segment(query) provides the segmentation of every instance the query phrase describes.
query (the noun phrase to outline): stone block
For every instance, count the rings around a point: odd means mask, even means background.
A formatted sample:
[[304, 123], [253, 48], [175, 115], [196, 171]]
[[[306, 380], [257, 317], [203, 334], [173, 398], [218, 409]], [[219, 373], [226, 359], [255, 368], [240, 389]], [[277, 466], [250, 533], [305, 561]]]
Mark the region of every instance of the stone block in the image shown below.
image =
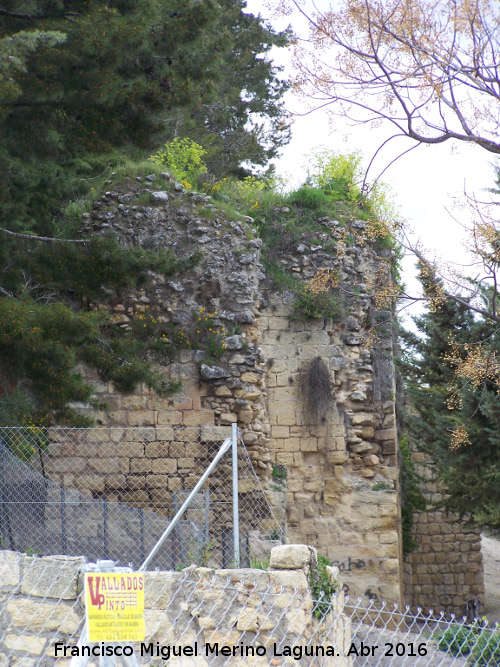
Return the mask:
[[107, 458], [103, 457], [94, 459], [90, 457], [87, 462], [89, 467], [93, 472], [97, 472], [103, 474], [120, 472], [120, 458], [116, 457], [112, 458]]
[[277, 452], [276, 455], [276, 463], [282, 465], [289, 466], [293, 465], [294, 462], [293, 453], [281, 452]]
[[306, 545], [295, 544], [289, 545], [282, 545], [272, 548], [269, 566], [271, 569], [284, 570], [295, 570], [304, 568], [311, 561], [311, 557], [317, 557], [317, 550]]
[[169, 441], [173, 440], [175, 436], [174, 434], [174, 430], [172, 427], [164, 426], [160, 427], [160, 426], [156, 428], [156, 439], [159, 441]]
[[252, 410], [248, 409], [242, 409], [238, 414], [238, 421], [239, 421], [244, 424], [252, 422], [254, 418], [254, 414]]
[[147, 488], [167, 488], [169, 479], [167, 475], [160, 474], [147, 475], [145, 485], [146, 483]]
[[47, 640], [42, 637], [30, 635], [19, 635], [10, 633], [5, 636], [5, 647], [8, 649], [20, 651], [36, 655], [41, 655]]
[[20, 581], [20, 567], [22, 558], [21, 554], [11, 551], [0, 551], [0, 592], [11, 590], [19, 585]]
[[103, 492], [105, 489], [105, 481], [104, 477], [97, 475], [79, 475], [75, 481], [76, 486], [80, 489], [89, 489], [96, 492]]
[[148, 458], [163, 458], [169, 456], [169, 447], [168, 443], [162, 442], [154, 442], [145, 445], [145, 456]]
[[373, 454], [369, 454], [365, 456], [364, 456], [362, 460], [363, 465], [368, 466], [375, 466], [379, 464], [380, 462], [379, 458], [375, 455]]
[[130, 473], [147, 473], [152, 472], [152, 460], [145, 458], [130, 458]]
[[245, 383], [253, 384], [257, 384], [261, 380], [261, 376], [259, 374], [249, 371], [243, 373], [240, 377], [241, 381]]
[[336, 465], [341, 465], [348, 462], [349, 458], [347, 451], [330, 451], [332, 452], [327, 452], [326, 456], [327, 462]]
[[171, 491], [177, 491], [181, 490], [182, 486], [182, 482], [181, 478], [178, 477], [168, 478], [168, 489]]
[[158, 474], [159, 473], [164, 474], [175, 473], [177, 470], [177, 463], [176, 459], [166, 458], [158, 458], [152, 460], [152, 466], [151, 471]]
[[132, 411], [128, 413], [127, 422], [129, 426], [153, 426], [156, 424], [157, 420], [156, 421], [157, 413], [154, 411], [143, 410], [141, 411]]
[[237, 423], [238, 419], [237, 415], [235, 413], [231, 412], [225, 412], [227, 413], [222, 413], [220, 416], [220, 423], [223, 425], [230, 425], [233, 423]]
[[105, 484], [107, 489], [118, 489], [126, 487], [126, 476], [123, 474], [113, 474], [111, 475], [106, 475], [105, 480]]
[[183, 413], [183, 424], [186, 426], [206, 426], [214, 424], [214, 414], [212, 410], [204, 410], [196, 411], [187, 411]]
[[33, 632], [41, 632], [58, 631], [66, 635], [71, 635], [75, 633], [82, 622], [82, 618], [75, 611], [75, 607], [66, 604], [41, 602], [39, 600], [28, 598], [10, 599], [7, 605], [7, 610], [11, 618], [11, 625], [15, 627], [26, 628]]
[[300, 442], [299, 438], [287, 438], [279, 441], [282, 446], [280, 448], [281, 451], [292, 452], [298, 452], [300, 449]]
[[276, 571], [270, 571], [270, 577], [271, 583], [275, 586], [280, 588], [283, 587], [289, 588], [300, 591], [307, 591], [309, 586], [307, 577], [303, 571], [299, 569], [299, 570], [276, 569]]
[[170, 409], [172, 410], [162, 410], [158, 411], [158, 418], [157, 422], [159, 426], [172, 425], [181, 425], [183, 416], [181, 411]]
[[193, 398], [186, 396], [179, 396], [173, 398], [173, 404], [174, 410], [180, 410], [182, 411], [187, 410], [198, 409], [195, 404], [195, 401], [193, 401]]
[[25, 557], [23, 565], [23, 572], [21, 590], [23, 594], [37, 597], [69, 600], [76, 599], [78, 594], [77, 585], [79, 571], [85, 561], [84, 557], [54, 556], [35, 558]]
[[368, 413], [358, 412], [353, 415], [351, 419], [353, 426], [368, 426], [375, 427], [376, 416], [372, 413]]
[[375, 430], [375, 439], [379, 441], [394, 441], [395, 443], [396, 437], [396, 428], [383, 428], [385, 429]]
[[290, 435], [290, 430], [289, 426], [277, 425], [273, 425], [271, 428], [271, 434], [272, 438], [288, 438]]
[[349, 450], [357, 454], [364, 454], [370, 452], [373, 446], [369, 443], [363, 441], [358, 443], [352, 444], [349, 445]]
[[138, 428], [131, 428], [126, 430], [124, 437], [125, 441], [147, 442], [151, 442], [155, 440], [157, 432], [155, 428], [151, 427], [140, 427]]
[[143, 410], [147, 408], [147, 402], [148, 400], [146, 396], [130, 395], [132, 396], [123, 396], [122, 401], [122, 405], [124, 409], [131, 410]]
[[231, 397], [232, 395], [232, 391], [227, 386], [223, 385], [215, 388], [215, 395], [221, 397]]
[[220, 442], [222, 444], [224, 440], [231, 436], [231, 429], [225, 426], [215, 426], [207, 425], [201, 427], [200, 436], [200, 441], [203, 443], [216, 443]]
[[117, 452], [119, 457], [132, 457], [136, 458], [140, 457], [144, 457], [145, 447], [144, 443], [140, 442], [130, 442], [126, 441], [121, 443], [117, 446]]

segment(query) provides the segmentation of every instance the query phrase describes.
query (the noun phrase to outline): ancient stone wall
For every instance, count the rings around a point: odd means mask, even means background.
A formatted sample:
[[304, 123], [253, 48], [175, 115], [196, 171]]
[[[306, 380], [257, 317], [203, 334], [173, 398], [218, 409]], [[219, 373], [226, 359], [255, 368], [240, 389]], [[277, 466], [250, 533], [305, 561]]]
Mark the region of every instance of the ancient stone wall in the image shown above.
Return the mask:
[[[206, 657], [204, 650], [206, 641], [223, 647], [264, 646], [266, 654], [242, 659], [244, 664], [259, 667], [269, 666], [275, 646], [333, 646], [335, 657], [307, 658], [307, 664], [313, 667], [349, 667], [353, 660], [342, 656], [347, 654], [351, 640], [349, 623], [342, 612], [343, 593], [335, 599], [333, 611], [321, 622], [313, 613], [314, 602], [309, 589], [307, 574], [315, 550], [303, 545], [292, 545], [273, 551], [269, 570], [215, 570], [191, 567], [181, 572], [144, 572], [146, 637], [144, 643], [163, 646], [198, 647], [198, 656], [187, 659], [170, 657], [167, 664], [179, 667], [188, 664], [192, 667], [228, 664], [226, 654]], [[51, 666], [68, 667], [70, 659], [56, 658], [55, 642], [75, 646], [82, 632], [84, 620], [82, 558], [57, 557], [34, 558], [8, 551], [0, 551], [0, 665], [21, 664], [25, 667]], [[284, 666], [298, 664], [295, 656], [284, 656], [274, 661]], [[147, 655], [141, 657], [139, 643], [133, 644], [141, 664], [149, 665], [154, 661]], [[330, 574], [333, 581], [339, 572], [332, 567]]]
[[[321, 270], [335, 273], [340, 279], [343, 314], [334, 321], [296, 319], [293, 293], [278, 293], [266, 276], [260, 257], [261, 242], [249, 218], [230, 219], [203, 195], [171, 190], [160, 197], [151, 195], [151, 205], [135, 204], [133, 200], [158, 185], [131, 181], [125, 188], [110, 191], [97, 201], [83, 231], [116, 236], [122, 244], [175, 250], [179, 257], [202, 249], [202, 263], [172, 280], [156, 274], [144, 290], [130, 290], [88, 306], [108, 312], [113, 325], [131, 331], [147, 313], [186, 336], [195, 336], [197, 318], [208, 311], [217, 330], [223, 332], [226, 349], [220, 359], [208, 361], [204, 349], [181, 349], [172, 361], [160, 354], [152, 360], [168, 380], [182, 380], [182, 393], [171, 398], [157, 398], [144, 389], [133, 396], [120, 396], [107, 385], [96, 381], [96, 392], [111, 408], [94, 416], [100, 425], [170, 427], [180, 426], [215, 427], [238, 423], [251, 458], [280, 521], [285, 513], [291, 539], [313, 543], [342, 569], [346, 590], [369, 599], [402, 602], [402, 563], [398, 491], [398, 450], [395, 415], [394, 345], [390, 311], [376, 310], [370, 294], [390, 253], [368, 238], [363, 220], [350, 221], [347, 237], [336, 220], [317, 219], [317, 229], [276, 259], [281, 268], [306, 284]], [[312, 362], [324, 365], [334, 391], [327, 407], [321, 415], [308, 405], [307, 376]], [[375, 324], [378, 337], [371, 346], [367, 342]], [[280, 211], [285, 221], [288, 209]]]
[[415, 465], [416, 473], [423, 481], [422, 492], [428, 503], [427, 511], [417, 511], [414, 516], [412, 538], [417, 546], [415, 550], [407, 556], [404, 567], [405, 579], [405, 602], [414, 608], [441, 610], [462, 616], [471, 613], [473, 618], [480, 611], [480, 607], [474, 607], [474, 600], [484, 605], [484, 587], [480, 529], [474, 525], [468, 525], [453, 514], [440, 510], [436, 510], [433, 504], [443, 499], [442, 491], [436, 478], [435, 463], [424, 453], [414, 451], [411, 456]]
[[[262, 349], [266, 362], [266, 382], [271, 431], [271, 455], [274, 463], [286, 469], [287, 513], [290, 540], [309, 541], [341, 569], [345, 590], [364, 599], [401, 601], [399, 559], [400, 542], [397, 491], [396, 440], [394, 421], [392, 342], [390, 327], [371, 351], [361, 344], [370, 318], [370, 302], [362, 293], [344, 300], [346, 311], [340, 321], [293, 320], [293, 295], [272, 293], [259, 321], [262, 333]], [[354, 286], [364, 286], [377, 267], [378, 258], [369, 244], [349, 247], [338, 265], [329, 256], [304, 244], [300, 254], [283, 259], [305, 279], [310, 279], [320, 266], [341, 267], [344, 291], [354, 293]], [[330, 409], [323, 414], [311, 415], [308, 409], [308, 370], [312, 362], [319, 359], [324, 363], [331, 377], [333, 393]], [[385, 366], [383, 381], [374, 374]]]

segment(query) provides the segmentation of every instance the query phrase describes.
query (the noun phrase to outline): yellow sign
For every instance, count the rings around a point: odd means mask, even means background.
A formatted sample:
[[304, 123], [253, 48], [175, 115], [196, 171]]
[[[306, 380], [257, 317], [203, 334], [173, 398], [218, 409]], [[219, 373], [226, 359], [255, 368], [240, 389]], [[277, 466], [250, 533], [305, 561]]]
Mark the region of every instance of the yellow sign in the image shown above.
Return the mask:
[[85, 573], [85, 590], [86, 616], [89, 642], [143, 641], [145, 637], [144, 606], [144, 575], [140, 573], [109, 573]]

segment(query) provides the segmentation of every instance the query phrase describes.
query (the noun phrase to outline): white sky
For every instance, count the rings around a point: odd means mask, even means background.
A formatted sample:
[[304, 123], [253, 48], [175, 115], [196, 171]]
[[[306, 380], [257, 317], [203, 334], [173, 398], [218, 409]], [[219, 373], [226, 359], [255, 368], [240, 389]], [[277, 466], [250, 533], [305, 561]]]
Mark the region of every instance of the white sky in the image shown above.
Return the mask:
[[[462, 246], [463, 236], [461, 227], [445, 210], [450, 210], [462, 220], [467, 221], [467, 209], [457, 210], [456, 204], [464, 201], [463, 192], [483, 198], [482, 190], [493, 186], [494, 180], [493, 164], [495, 156], [480, 148], [457, 143], [448, 142], [440, 145], [421, 146], [400, 159], [384, 173], [382, 180], [392, 187], [395, 203], [405, 219], [430, 252], [450, 262], [466, 261]], [[295, 186], [305, 179], [306, 156], [314, 147], [323, 146], [344, 152], [359, 150], [363, 153], [366, 165], [382, 142], [389, 136], [388, 127], [374, 130], [364, 126], [347, 126], [337, 117], [332, 128], [326, 110], [316, 110], [305, 116], [294, 115], [292, 142], [283, 149], [283, 157], [275, 163], [278, 173], [289, 176]], [[295, 31], [302, 31], [305, 25], [293, 16], [283, 20], [275, 20], [263, 0], [247, 0], [248, 11], [270, 19], [275, 28], [284, 29], [290, 22]], [[390, 142], [395, 146], [381, 154], [370, 171], [369, 180], [376, 178], [398, 151], [402, 152], [414, 144], [407, 139]], [[411, 293], [417, 293], [418, 283], [415, 278], [414, 257], [407, 257], [404, 262], [404, 280]], [[290, 92], [286, 98], [286, 108], [294, 114], [305, 114], [308, 110], [306, 103]], [[286, 73], [293, 75], [287, 52], [282, 49], [272, 53], [275, 62], [285, 66]], [[321, 6], [327, 6], [328, 2], [321, 2]]]

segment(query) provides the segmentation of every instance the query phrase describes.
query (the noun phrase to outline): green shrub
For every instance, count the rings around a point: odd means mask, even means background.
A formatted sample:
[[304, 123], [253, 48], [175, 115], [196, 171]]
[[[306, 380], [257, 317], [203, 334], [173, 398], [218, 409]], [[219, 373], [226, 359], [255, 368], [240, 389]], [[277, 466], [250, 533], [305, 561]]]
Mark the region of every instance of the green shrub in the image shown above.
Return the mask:
[[471, 648], [475, 641], [476, 636], [471, 628], [466, 627], [459, 625], [450, 627], [440, 635], [434, 636], [438, 641], [438, 648], [442, 651], [450, 653], [455, 656], [462, 656], [469, 655]]
[[289, 199], [290, 203], [309, 209], [318, 209], [327, 206], [330, 202], [329, 198], [322, 189], [308, 186], [303, 186], [289, 195]]
[[332, 604], [332, 598], [337, 589], [336, 583], [332, 582], [330, 578], [330, 574], [327, 568], [331, 564], [324, 556], [318, 555], [318, 562], [316, 567], [311, 567], [309, 573], [309, 583], [314, 604], [313, 611], [314, 615], [318, 618], [323, 618], [326, 614], [330, 612]]
[[450, 627], [442, 633], [437, 633], [433, 637], [438, 643], [438, 648], [442, 651], [452, 654], [454, 656], [469, 656], [469, 662], [472, 667], [497, 667], [500, 663], [500, 631], [497, 629], [492, 630], [485, 628], [481, 628], [477, 623], [471, 626], [455, 625]]
[[346, 155], [327, 149], [315, 151], [310, 161], [310, 176], [312, 183], [331, 195], [336, 200], [343, 200], [348, 202], [359, 201], [361, 194], [359, 184], [362, 180], [361, 157], [359, 153], [355, 152]]
[[483, 629], [479, 635], [476, 642], [472, 647], [471, 651], [472, 663], [473, 667], [497, 667], [500, 663], [500, 631], [488, 631]]
[[206, 152], [200, 145], [187, 137], [183, 138], [176, 137], [171, 141], [166, 143], [163, 149], [160, 150], [150, 158], [151, 162], [158, 165], [169, 167], [179, 181], [183, 182], [187, 187], [191, 187], [201, 174], [206, 172], [207, 168], [202, 159]]
[[283, 480], [287, 478], [287, 472], [285, 466], [278, 464], [272, 464], [272, 476], [273, 480]]
[[343, 311], [341, 298], [336, 292], [330, 291], [322, 291], [315, 293], [306, 286], [298, 291], [297, 298], [294, 305], [294, 319], [318, 319], [322, 318], [329, 319], [338, 320], [342, 317]]

